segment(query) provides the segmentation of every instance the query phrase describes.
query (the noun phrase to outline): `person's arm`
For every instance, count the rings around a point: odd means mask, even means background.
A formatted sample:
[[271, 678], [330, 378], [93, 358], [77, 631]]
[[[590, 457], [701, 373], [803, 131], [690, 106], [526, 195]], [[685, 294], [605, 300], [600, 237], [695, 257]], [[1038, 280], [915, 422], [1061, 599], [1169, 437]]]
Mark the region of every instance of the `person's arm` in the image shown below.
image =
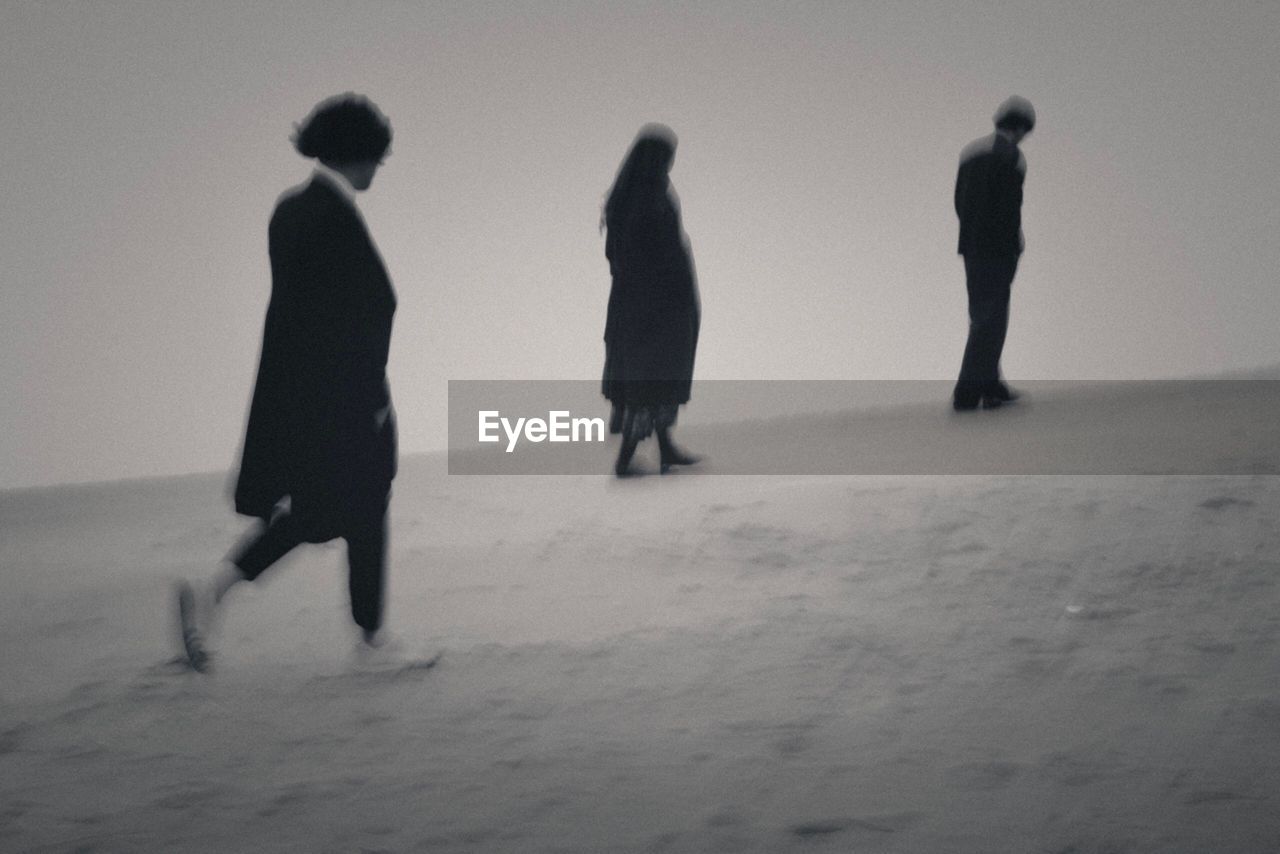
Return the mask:
[[1019, 150], [1014, 148], [997, 162], [995, 194], [993, 215], [996, 221], [996, 234], [1002, 245], [1016, 252], [1020, 252], [1022, 248], [1021, 221], [1022, 192], [1025, 163]]
[[290, 268], [284, 273], [291, 285], [290, 310], [301, 352], [299, 361], [311, 375], [299, 378], [310, 390], [314, 406], [339, 418], [348, 410], [365, 410], [385, 405], [377, 328], [377, 309], [371, 302], [381, 269], [358, 219], [339, 208], [312, 210], [288, 233], [279, 234], [282, 262]]

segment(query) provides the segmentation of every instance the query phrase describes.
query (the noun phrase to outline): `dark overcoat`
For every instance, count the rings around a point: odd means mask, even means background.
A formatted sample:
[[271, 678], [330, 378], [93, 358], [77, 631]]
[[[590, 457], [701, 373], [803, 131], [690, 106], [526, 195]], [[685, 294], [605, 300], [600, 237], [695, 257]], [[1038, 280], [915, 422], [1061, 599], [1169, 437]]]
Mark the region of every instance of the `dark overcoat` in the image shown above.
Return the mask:
[[998, 133], [971, 142], [962, 152], [954, 194], [955, 207], [959, 220], [958, 252], [966, 257], [983, 258], [1006, 258], [1019, 256], [1023, 250], [1021, 218], [1026, 161], [1019, 148]]
[[248, 515], [269, 519], [284, 497], [313, 542], [342, 536], [353, 524], [384, 506], [396, 468], [396, 430], [385, 372], [396, 300], [388, 275], [358, 211], [327, 179], [316, 177], [302, 187], [285, 194], [277, 204], [268, 229], [273, 288], [266, 316], [261, 355], [234, 495], [236, 511]]
[[605, 333], [606, 355], [603, 383], [603, 395], [615, 403], [637, 406], [680, 404], [689, 401], [700, 322], [700, 305], [692, 259], [676, 201], [662, 192], [648, 206], [609, 228], [605, 247], [612, 278]]

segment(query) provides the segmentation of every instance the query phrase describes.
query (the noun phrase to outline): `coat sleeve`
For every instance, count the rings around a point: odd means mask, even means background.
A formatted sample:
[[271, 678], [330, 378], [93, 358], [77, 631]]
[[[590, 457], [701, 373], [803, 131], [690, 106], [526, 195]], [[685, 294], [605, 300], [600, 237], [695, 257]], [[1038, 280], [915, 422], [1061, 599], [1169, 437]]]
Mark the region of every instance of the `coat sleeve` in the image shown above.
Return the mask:
[[1023, 247], [1021, 228], [1021, 212], [1023, 193], [1024, 162], [1019, 151], [1015, 147], [993, 164], [994, 171], [992, 209], [993, 230], [1001, 249], [1011, 254], [1019, 254]]

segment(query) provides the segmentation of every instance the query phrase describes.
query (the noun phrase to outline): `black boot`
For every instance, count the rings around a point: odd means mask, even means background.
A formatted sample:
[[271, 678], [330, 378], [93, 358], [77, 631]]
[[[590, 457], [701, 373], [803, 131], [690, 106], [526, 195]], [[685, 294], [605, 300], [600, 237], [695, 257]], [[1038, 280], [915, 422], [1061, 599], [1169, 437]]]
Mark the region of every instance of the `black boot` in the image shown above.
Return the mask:
[[990, 385], [983, 391], [983, 400], [985, 405], [990, 401], [998, 401], [998, 405], [1003, 404], [1014, 403], [1022, 397], [1021, 393], [1011, 388], [1002, 381], [998, 380]]
[[695, 465], [701, 461], [701, 457], [687, 453], [675, 446], [670, 437], [669, 428], [660, 428], [656, 431], [660, 450], [660, 472], [666, 474], [674, 465], [688, 466]]
[[615, 435], [620, 434], [622, 430], [624, 422], [624, 407], [620, 404], [614, 403], [612, 407], [609, 429], [610, 434]]
[[953, 407], [955, 411], [960, 412], [977, 410], [982, 400], [982, 393], [983, 389], [981, 384], [973, 381], [962, 380], [957, 382], [953, 394]]
[[622, 478], [630, 475], [629, 466], [638, 444], [636, 440], [628, 437], [623, 438], [618, 457], [615, 464], [615, 473], [617, 477]]

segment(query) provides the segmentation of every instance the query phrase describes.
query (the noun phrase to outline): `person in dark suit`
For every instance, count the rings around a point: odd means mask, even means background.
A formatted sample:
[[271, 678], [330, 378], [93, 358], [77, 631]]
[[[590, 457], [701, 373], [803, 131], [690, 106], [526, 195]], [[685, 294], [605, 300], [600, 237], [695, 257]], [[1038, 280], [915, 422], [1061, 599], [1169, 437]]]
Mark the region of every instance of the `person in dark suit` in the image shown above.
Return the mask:
[[396, 425], [385, 372], [396, 300], [389, 277], [354, 200], [357, 192], [367, 190], [388, 151], [392, 135], [389, 121], [369, 99], [349, 93], [322, 101], [298, 127], [292, 141], [300, 155], [319, 160], [309, 181], [279, 198], [268, 228], [272, 283], [260, 359], [234, 492], [235, 511], [262, 520], [208, 584], [179, 584], [178, 602], [184, 649], [192, 666], [203, 672], [211, 663], [206, 641], [217, 608], [232, 585], [253, 580], [298, 544], [344, 538], [348, 546], [350, 609], [366, 645], [380, 645], [386, 566], [387, 510], [391, 484], [396, 472]]
[[959, 376], [953, 395], [953, 407], [959, 411], [999, 407], [1020, 397], [1001, 380], [999, 364], [1007, 331], [1011, 288], [1024, 243], [1021, 227], [1021, 209], [1027, 162], [1017, 144], [1034, 129], [1036, 118], [1032, 105], [1025, 99], [1014, 95], [1001, 104], [994, 115], [995, 133], [971, 142], [962, 152], [954, 194], [955, 209], [959, 218], [959, 253], [964, 257], [970, 327]]
[[620, 477], [628, 475], [631, 460], [640, 441], [656, 432], [660, 451], [661, 472], [674, 466], [696, 464], [700, 459], [677, 448], [670, 435], [679, 407], [689, 400], [700, 322], [700, 304], [688, 239], [683, 230], [679, 204], [668, 180], [678, 142], [674, 133], [665, 125], [651, 124], [641, 128], [619, 170], [604, 205], [600, 227], [606, 231], [605, 251], [612, 279], [604, 336], [606, 354], [601, 391], [613, 405], [612, 429], [623, 436], [614, 472]]

